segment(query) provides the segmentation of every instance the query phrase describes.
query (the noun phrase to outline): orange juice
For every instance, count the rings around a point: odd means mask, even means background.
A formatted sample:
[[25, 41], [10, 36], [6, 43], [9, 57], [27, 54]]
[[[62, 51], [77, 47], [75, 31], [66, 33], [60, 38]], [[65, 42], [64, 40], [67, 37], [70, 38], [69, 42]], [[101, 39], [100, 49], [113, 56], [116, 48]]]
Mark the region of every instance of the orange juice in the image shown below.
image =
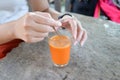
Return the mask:
[[70, 57], [70, 53], [71, 43], [70, 39], [66, 36], [60, 35], [62, 36], [58, 35], [54, 35], [56, 36], [51, 37], [49, 41], [49, 43], [51, 55], [52, 60], [54, 64], [59, 66], [68, 64]]

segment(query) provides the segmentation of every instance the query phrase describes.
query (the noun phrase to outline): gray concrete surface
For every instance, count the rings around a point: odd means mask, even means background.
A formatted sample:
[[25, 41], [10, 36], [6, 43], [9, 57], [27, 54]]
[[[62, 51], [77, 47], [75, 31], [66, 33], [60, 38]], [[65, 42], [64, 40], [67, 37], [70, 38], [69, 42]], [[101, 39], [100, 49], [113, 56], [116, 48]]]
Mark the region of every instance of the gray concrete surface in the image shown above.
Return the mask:
[[76, 15], [74, 14], [81, 22], [84, 28], [87, 30], [88, 34], [88, 39], [85, 44], [84, 46], [79, 48], [77, 44], [77, 46], [72, 46], [71, 53], [71, 59], [69, 65], [63, 68], [58, 68], [54, 66], [53, 65], [51, 60], [48, 46], [47, 41], [47, 39], [43, 41], [37, 43], [31, 44], [22, 43], [21, 45], [10, 52], [4, 59], [0, 60], [0, 80], [120, 80], [120, 25], [110, 21], [104, 21], [100, 19], [93, 19], [93, 18], [80, 15]]

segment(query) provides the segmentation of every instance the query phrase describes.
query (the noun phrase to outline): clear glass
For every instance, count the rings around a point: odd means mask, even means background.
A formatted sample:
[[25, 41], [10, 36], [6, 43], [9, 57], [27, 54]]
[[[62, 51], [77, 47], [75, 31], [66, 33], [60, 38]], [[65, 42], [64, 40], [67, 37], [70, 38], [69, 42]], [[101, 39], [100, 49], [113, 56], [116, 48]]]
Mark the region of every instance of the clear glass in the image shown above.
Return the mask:
[[70, 58], [71, 42], [71, 41], [70, 37], [68, 33], [66, 33], [66, 30], [60, 30], [63, 31], [59, 33], [61, 34], [56, 34], [55, 32], [50, 34], [49, 37], [49, 42], [48, 40], [50, 52], [52, 61], [54, 65], [58, 67], [62, 67], [66, 66], [69, 62]]

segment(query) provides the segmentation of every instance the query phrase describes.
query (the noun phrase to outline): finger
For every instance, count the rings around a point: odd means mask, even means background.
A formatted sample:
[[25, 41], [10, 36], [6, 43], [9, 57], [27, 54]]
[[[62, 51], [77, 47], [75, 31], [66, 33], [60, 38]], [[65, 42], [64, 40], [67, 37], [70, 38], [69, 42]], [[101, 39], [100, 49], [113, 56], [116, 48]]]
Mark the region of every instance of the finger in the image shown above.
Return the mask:
[[77, 38], [74, 44], [75, 46], [79, 41], [80, 43], [81, 37], [82, 39], [83, 31], [82, 30], [78, 30], [77, 33]]
[[73, 26], [73, 35], [76, 40], [77, 34], [77, 24], [75, 20], [73, 20], [73, 24], [71, 23], [72, 28]]
[[33, 31], [29, 31], [29, 33], [28, 34], [32, 37], [39, 38], [43, 38], [48, 36], [48, 33], [44, 33]]
[[87, 39], [87, 33], [84, 29], [83, 34], [81, 40], [80, 41], [82, 47], [83, 45]]
[[[44, 16], [52, 19], [52, 17], [49, 13], [43, 12], [45, 13], [41, 12], [36, 12], [36, 14], [40, 15], [40, 14], [44, 15]], [[62, 26], [57, 26], [56, 28], [56, 26], [52, 26], [53, 29], [57, 30]]]
[[45, 12], [44, 12], [36, 11], [38, 12], [34, 12], [39, 15], [44, 15], [45, 17], [52, 18], [52, 17], [49, 13]]
[[83, 29], [79, 21], [77, 20], [76, 19], [77, 25], [77, 41], [78, 43], [81, 39], [83, 34]]
[[76, 21], [72, 18], [65, 18], [67, 19], [62, 21], [64, 22], [62, 22], [64, 27], [70, 30], [72, 34], [74, 39], [76, 40], [77, 34], [77, 25]]
[[77, 30], [77, 23], [72, 19], [70, 20], [68, 20], [71, 28], [72, 30], [71, 29], [72, 33], [72, 34], [75, 40], [76, 40]]
[[72, 30], [69, 23], [69, 20], [73, 18], [63, 18], [58, 20], [62, 23], [62, 26], [68, 29]]
[[43, 40], [45, 38], [38, 38], [32, 37], [30, 38], [25, 42], [29, 43], [33, 43], [38, 42]]
[[33, 23], [31, 25], [31, 29], [36, 31], [39, 32], [43, 32], [44, 33], [49, 32], [53, 32], [55, 30], [53, 28], [47, 25], [39, 24], [34, 22], [30, 22]]
[[[43, 12], [45, 13], [41, 12], [35, 12], [36, 14], [41, 15], [41, 14], [44, 15], [44, 16], [49, 18], [52, 19], [52, 17], [49, 13]], [[52, 26], [53, 27], [57, 30], [58, 29], [62, 26], [56, 26], [58, 27]]]
[[38, 23], [47, 25], [57, 27], [58, 26], [62, 26], [61, 22], [57, 21], [54, 20], [54, 19], [43, 16], [44, 15], [39, 15], [35, 13], [31, 13], [31, 15], [34, 21]]

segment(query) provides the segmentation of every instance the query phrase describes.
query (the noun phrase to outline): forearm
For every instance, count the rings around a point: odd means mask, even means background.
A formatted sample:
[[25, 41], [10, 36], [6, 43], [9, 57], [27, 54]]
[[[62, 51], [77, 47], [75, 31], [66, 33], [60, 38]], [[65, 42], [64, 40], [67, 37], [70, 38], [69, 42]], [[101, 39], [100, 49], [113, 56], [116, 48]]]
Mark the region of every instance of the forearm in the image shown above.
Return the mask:
[[58, 20], [58, 16], [62, 15], [61, 14], [61, 13], [51, 8], [49, 8], [45, 11], [49, 13], [50, 13], [52, 17], [56, 20]]
[[57, 20], [59, 15], [61, 14], [55, 10], [51, 8], [50, 8], [49, 4], [47, 0], [28, 0], [29, 3], [32, 10], [33, 11], [37, 11], [46, 12], [50, 13], [52, 17], [56, 20]]
[[3, 24], [0, 25], [0, 44], [2, 44], [10, 41], [14, 39], [15, 38], [13, 33], [13, 29], [15, 28], [13, 28], [15, 24], [14, 20], [13, 22], [11, 22]]

